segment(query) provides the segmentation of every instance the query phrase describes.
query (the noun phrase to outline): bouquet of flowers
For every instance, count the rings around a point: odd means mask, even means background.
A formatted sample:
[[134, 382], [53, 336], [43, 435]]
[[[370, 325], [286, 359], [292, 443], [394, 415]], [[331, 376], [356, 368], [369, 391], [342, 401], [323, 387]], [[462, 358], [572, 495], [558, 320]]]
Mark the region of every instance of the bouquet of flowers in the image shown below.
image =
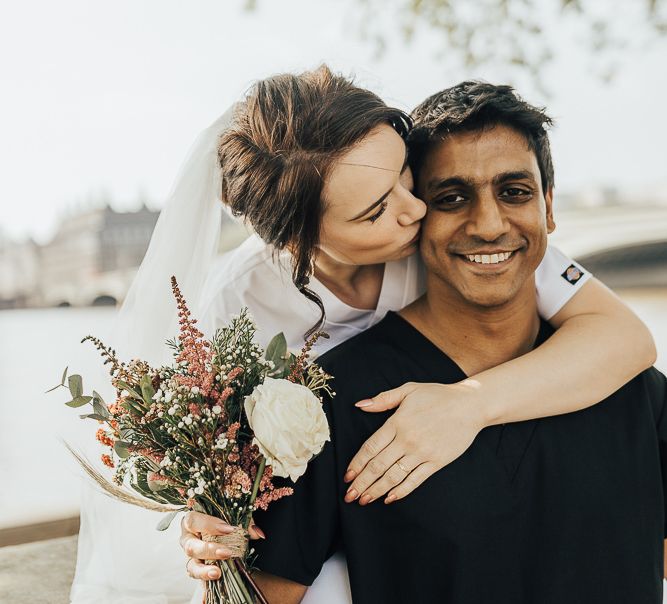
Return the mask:
[[254, 341], [256, 328], [246, 308], [208, 342], [199, 331], [173, 276], [172, 286], [179, 313], [180, 336], [166, 343], [173, 349], [175, 363], [155, 369], [141, 359], [121, 363], [113, 350], [91, 335], [81, 341], [92, 341], [110, 368], [111, 382], [116, 391], [116, 401], [108, 406], [97, 392], [84, 396], [81, 376], [63, 374], [59, 387], [67, 387], [73, 399], [66, 403], [70, 407], [92, 406], [92, 412], [80, 416], [100, 423], [96, 439], [108, 450], [101, 456], [103, 464], [115, 470], [110, 481], [81, 455], [69, 447], [85, 470], [110, 496], [152, 510], [168, 512], [157, 528], [164, 531], [178, 512], [193, 509], [220, 518], [236, 528], [230, 535], [203, 537], [223, 544], [236, 556], [226, 561], [207, 561], [221, 567], [221, 580], [207, 582], [205, 604], [247, 604], [266, 601], [249, 573], [252, 563], [252, 550], [248, 548], [248, 529], [253, 511], [292, 493], [291, 487], [274, 487], [273, 476], [288, 477], [294, 482], [305, 472], [308, 462], [320, 452], [329, 437], [329, 426], [321, 405], [321, 392], [333, 395], [328, 385], [330, 377], [318, 366], [308, 362], [309, 351], [322, 332], [312, 335], [298, 356], [288, 353], [284, 335], [275, 336], [264, 352]]

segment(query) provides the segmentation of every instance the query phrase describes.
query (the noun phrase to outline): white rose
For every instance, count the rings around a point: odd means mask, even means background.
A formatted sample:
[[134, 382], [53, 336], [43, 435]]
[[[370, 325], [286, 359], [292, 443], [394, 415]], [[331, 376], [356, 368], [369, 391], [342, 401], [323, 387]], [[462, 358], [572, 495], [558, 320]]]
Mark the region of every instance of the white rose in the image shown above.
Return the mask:
[[320, 401], [307, 387], [286, 380], [267, 377], [244, 401], [244, 408], [255, 437], [253, 440], [272, 467], [274, 476], [289, 477], [295, 482], [305, 472], [308, 462], [323, 449], [324, 443], [330, 439], [329, 426]]

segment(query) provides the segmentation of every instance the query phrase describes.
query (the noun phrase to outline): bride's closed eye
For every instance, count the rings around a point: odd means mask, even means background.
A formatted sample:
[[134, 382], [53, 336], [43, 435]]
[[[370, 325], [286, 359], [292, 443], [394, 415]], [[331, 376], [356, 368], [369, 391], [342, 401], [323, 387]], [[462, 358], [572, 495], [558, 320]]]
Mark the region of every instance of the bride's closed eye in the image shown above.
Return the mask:
[[385, 200], [380, 204], [379, 209], [376, 213], [370, 216], [370, 217], [366, 219], [372, 223], [376, 222], [382, 215], [385, 211], [389, 203]]

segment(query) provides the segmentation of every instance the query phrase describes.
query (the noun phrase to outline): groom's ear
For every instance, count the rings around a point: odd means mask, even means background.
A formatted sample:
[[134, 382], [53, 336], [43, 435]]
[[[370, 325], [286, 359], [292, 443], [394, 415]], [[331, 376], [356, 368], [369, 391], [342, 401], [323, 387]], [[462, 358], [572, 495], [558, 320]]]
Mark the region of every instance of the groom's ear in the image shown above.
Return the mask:
[[553, 215], [553, 187], [550, 187], [545, 194], [546, 216], [547, 233], [551, 234], [555, 230], [556, 226]]

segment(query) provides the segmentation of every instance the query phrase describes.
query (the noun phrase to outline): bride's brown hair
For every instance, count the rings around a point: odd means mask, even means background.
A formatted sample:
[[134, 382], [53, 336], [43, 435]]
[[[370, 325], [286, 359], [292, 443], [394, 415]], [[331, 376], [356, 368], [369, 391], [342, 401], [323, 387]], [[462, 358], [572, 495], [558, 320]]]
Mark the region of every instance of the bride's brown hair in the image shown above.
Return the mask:
[[325, 180], [335, 160], [381, 124], [391, 124], [401, 136], [406, 137], [410, 127], [410, 118], [402, 111], [389, 107], [375, 94], [334, 73], [325, 65], [300, 74], [282, 74], [262, 80], [253, 85], [243, 102], [238, 105], [232, 124], [220, 137], [218, 152], [219, 164], [222, 171], [222, 198], [235, 215], [244, 217], [263, 240], [279, 251], [288, 247], [294, 258], [292, 280], [301, 293], [317, 304], [321, 312], [320, 322], [310, 330], [309, 334], [323, 325], [325, 313], [322, 301], [308, 286], [314, 251], [319, 241], [321, 221], [326, 202], [322, 194]]

